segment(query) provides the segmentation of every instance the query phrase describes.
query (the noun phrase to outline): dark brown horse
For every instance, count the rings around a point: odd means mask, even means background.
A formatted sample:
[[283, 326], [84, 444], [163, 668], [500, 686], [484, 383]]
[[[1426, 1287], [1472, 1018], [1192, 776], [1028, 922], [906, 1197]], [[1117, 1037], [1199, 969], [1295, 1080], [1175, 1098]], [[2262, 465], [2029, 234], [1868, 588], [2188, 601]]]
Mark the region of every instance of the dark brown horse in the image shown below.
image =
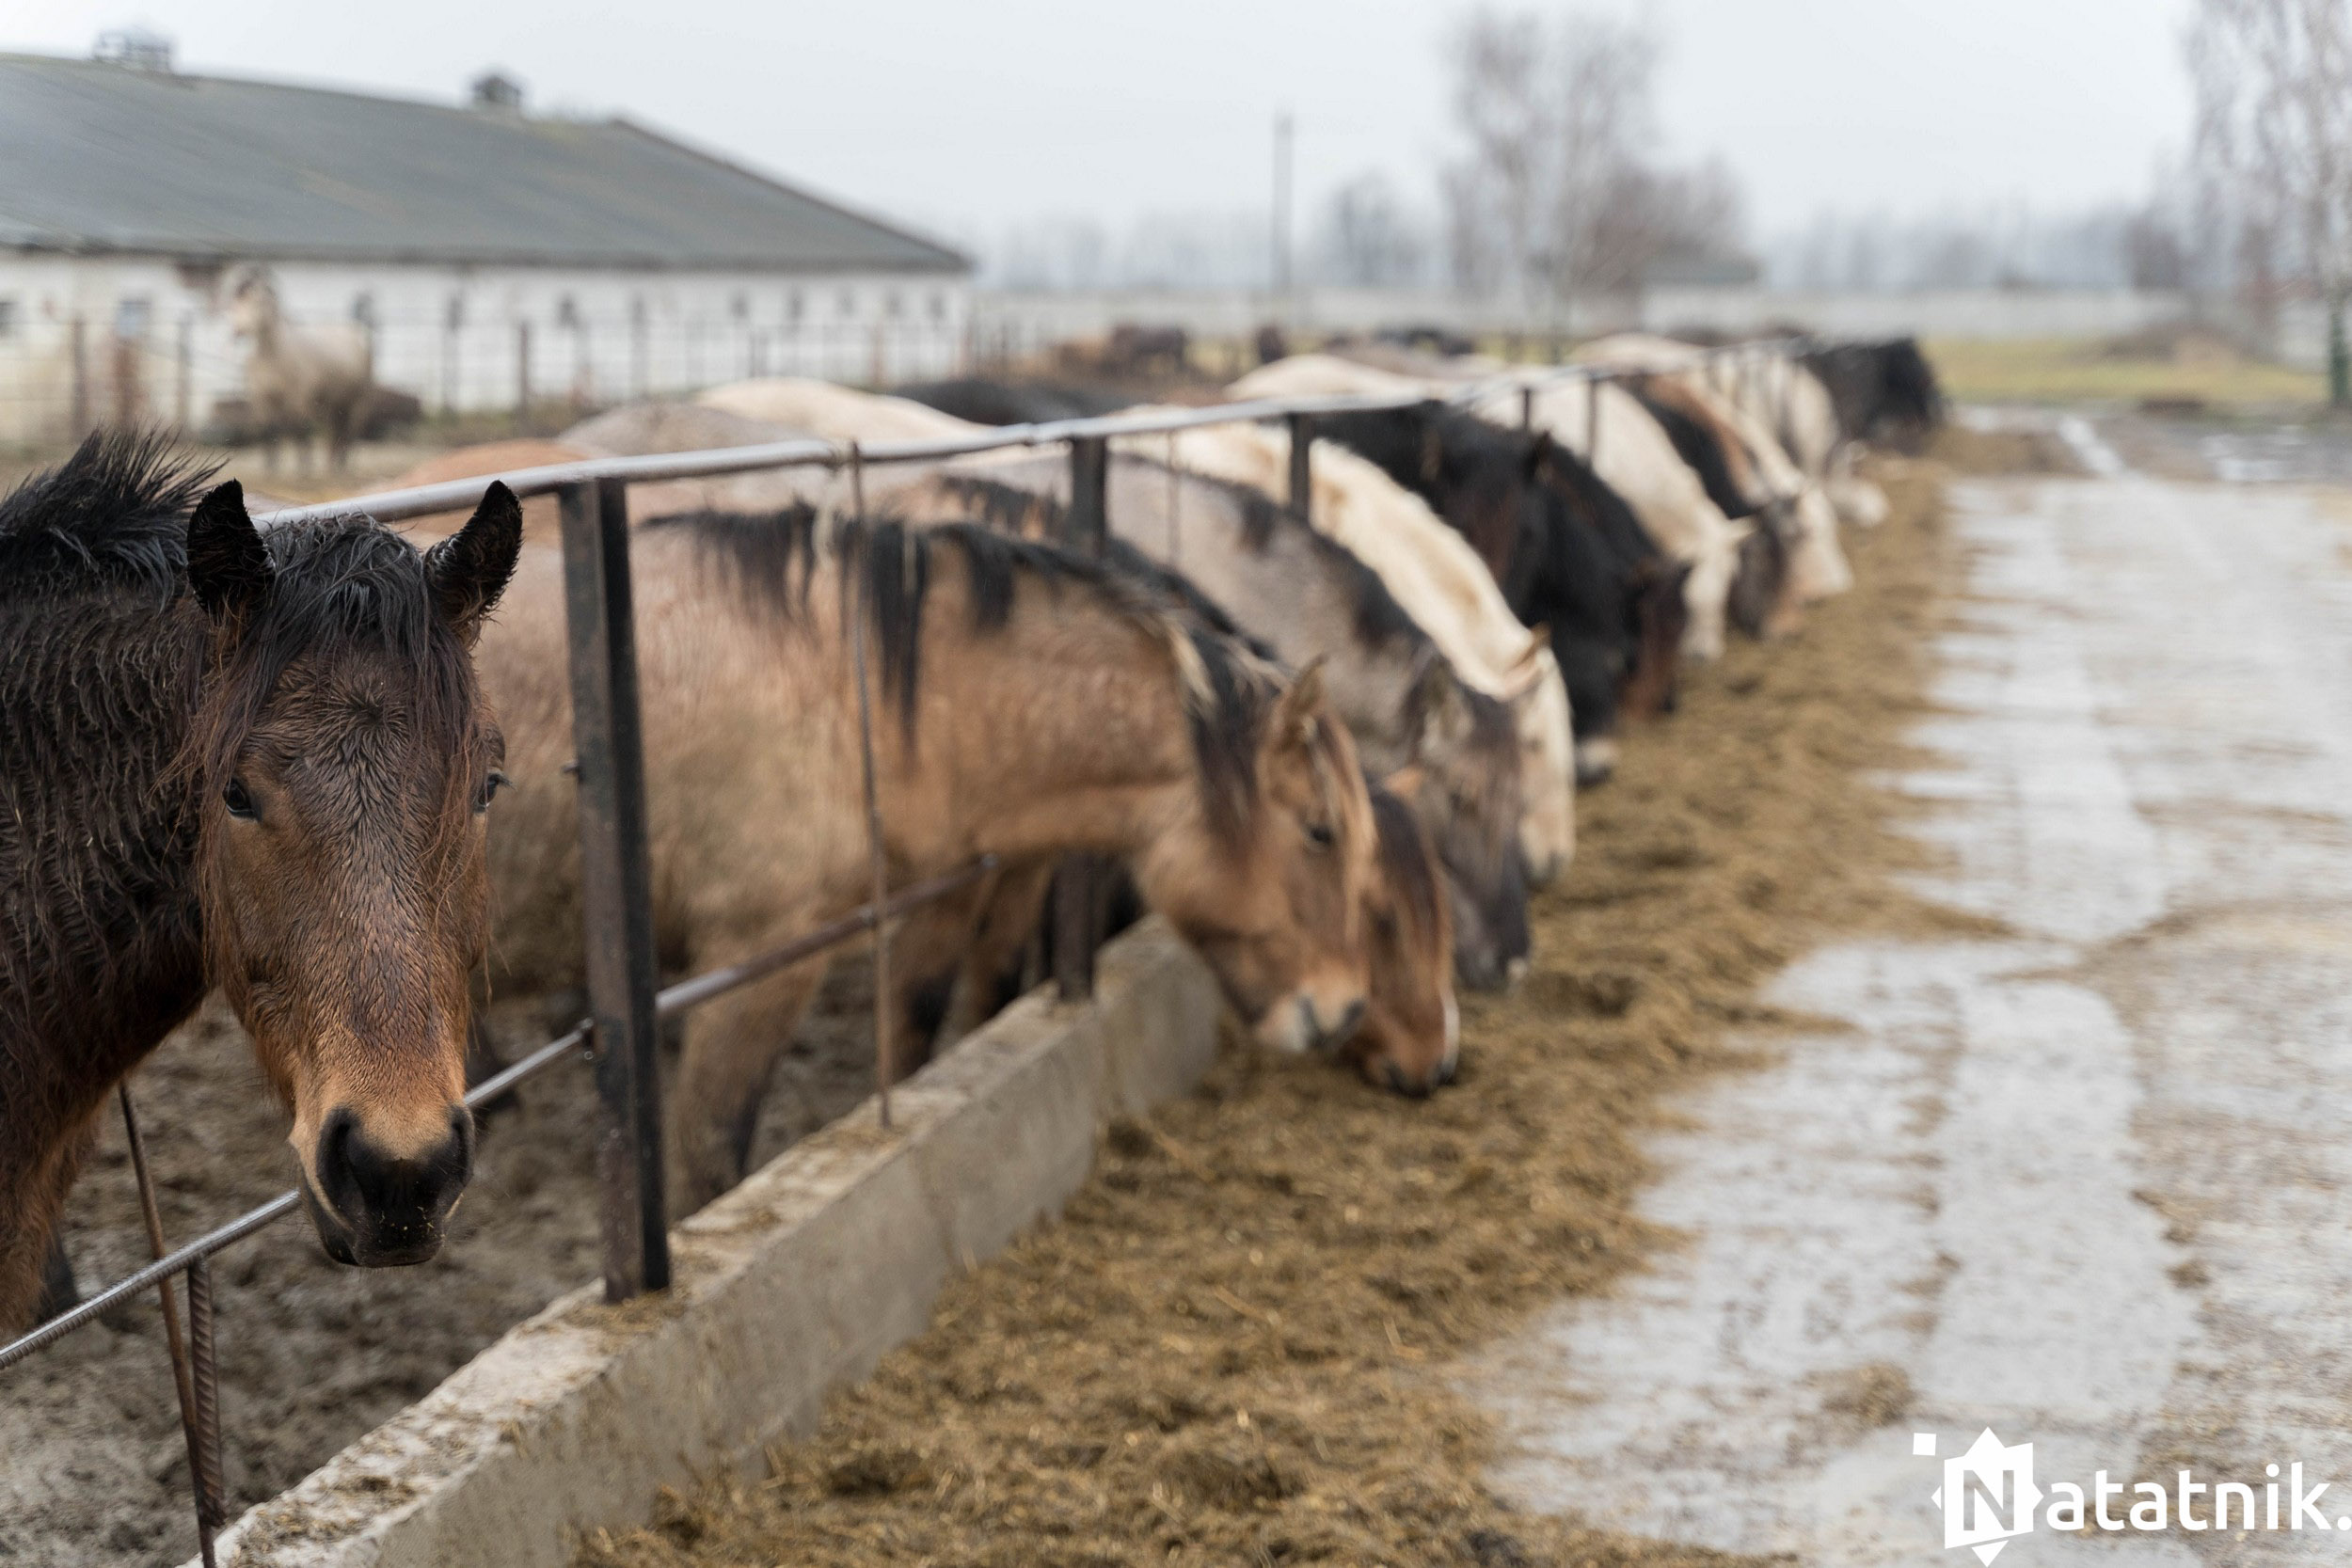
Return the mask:
[[514, 566], [521, 523], [513, 495], [495, 486], [469, 525], [425, 556], [364, 516], [257, 531], [233, 481], [201, 496], [210, 471], [172, 458], [159, 438], [109, 434], [0, 500], [0, 1333], [25, 1323], [56, 1217], [108, 1091], [218, 984], [252, 1035], [262, 1070], [290, 1110], [303, 1193], [327, 1252], [366, 1266], [421, 1261], [438, 1249], [442, 1219], [470, 1174], [472, 1128], [462, 1103], [469, 990], [485, 932], [485, 808], [497, 775], [501, 738], [477, 700], [469, 647]]

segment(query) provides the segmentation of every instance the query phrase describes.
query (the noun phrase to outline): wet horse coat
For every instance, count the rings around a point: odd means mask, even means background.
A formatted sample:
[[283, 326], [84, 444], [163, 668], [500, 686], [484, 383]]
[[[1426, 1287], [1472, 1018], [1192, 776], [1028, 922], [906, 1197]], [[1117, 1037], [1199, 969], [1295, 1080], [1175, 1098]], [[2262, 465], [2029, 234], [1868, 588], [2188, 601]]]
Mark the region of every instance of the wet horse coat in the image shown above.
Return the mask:
[[499, 491], [467, 529], [427, 558], [364, 516], [256, 532], [231, 483], [193, 506], [207, 474], [171, 457], [160, 438], [94, 436], [62, 467], [26, 482], [0, 509], [0, 1332], [24, 1323], [54, 1223], [106, 1093], [218, 983], [253, 1037], [260, 1065], [292, 1113], [298, 1173], [323, 1244], [343, 1262], [399, 1263], [429, 1257], [470, 1166], [471, 1132], [460, 1101], [472, 969], [485, 929], [482, 818], [497, 761], [497, 733], [477, 701], [467, 648], [510, 571], [521, 531], [513, 498]]

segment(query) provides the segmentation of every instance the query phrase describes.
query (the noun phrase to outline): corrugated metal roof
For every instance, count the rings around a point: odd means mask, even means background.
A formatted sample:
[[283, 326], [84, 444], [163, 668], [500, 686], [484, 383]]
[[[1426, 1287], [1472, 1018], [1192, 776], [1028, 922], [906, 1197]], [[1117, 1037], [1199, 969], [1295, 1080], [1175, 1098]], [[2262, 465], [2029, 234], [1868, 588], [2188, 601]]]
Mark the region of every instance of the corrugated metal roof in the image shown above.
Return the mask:
[[959, 254], [622, 120], [544, 119], [276, 84], [165, 73], [89, 61], [0, 54], [0, 246], [75, 251], [119, 250], [193, 258], [258, 258], [677, 268], [944, 271], [969, 266]]

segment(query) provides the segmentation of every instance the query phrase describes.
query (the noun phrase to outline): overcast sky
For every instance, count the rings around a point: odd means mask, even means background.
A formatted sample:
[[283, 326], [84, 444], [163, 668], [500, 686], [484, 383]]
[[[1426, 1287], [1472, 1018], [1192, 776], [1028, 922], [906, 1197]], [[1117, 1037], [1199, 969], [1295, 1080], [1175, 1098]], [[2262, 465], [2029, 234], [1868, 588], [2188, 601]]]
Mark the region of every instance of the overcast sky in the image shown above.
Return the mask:
[[[1459, 0], [8, 0], [0, 8], [0, 47], [83, 54], [99, 29], [141, 22], [177, 40], [183, 68], [454, 98], [469, 74], [495, 63], [525, 81], [535, 107], [631, 114], [857, 203], [956, 233], [981, 237], [1043, 214], [1090, 214], [1120, 225], [1145, 212], [1263, 210], [1274, 114], [1295, 112], [1304, 210], [1344, 178], [1377, 167], [1422, 194], [1447, 148], [1443, 43]], [[1664, 34], [1661, 114], [1677, 151], [1724, 154], [1743, 179], [1759, 235], [1794, 230], [1823, 209], [1912, 214], [2020, 201], [2046, 213], [2141, 193], [2158, 153], [2184, 141], [2188, 104], [2178, 40], [2187, 0], [1651, 0], [1634, 7]]]

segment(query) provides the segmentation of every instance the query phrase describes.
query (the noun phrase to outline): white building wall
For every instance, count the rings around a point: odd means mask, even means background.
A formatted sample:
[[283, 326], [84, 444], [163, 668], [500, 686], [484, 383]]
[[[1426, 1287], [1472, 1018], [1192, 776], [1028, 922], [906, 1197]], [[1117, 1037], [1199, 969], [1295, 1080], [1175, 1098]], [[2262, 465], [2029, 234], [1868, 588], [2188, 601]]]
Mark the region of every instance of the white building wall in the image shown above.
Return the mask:
[[[601, 405], [643, 396], [676, 393], [748, 375], [795, 373], [870, 385], [952, 374], [964, 364], [971, 291], [960, 276], [895, 274], [681, 273], [609, 270], [284, 262], [268, 267], [294, 325], [358, 323], [373, 335], [378, 382], [417, 396], [433, 414], [511, 410], [524, 400]], [[227, 323], [228, 297], [244, 266], [191, 266], [153, 258], [0, 252], [0, 444], [27, 445], [59, 441], [94, 423], [142, 419], [201, 427], [220, 401], [242, 396], [245, 352]]]

